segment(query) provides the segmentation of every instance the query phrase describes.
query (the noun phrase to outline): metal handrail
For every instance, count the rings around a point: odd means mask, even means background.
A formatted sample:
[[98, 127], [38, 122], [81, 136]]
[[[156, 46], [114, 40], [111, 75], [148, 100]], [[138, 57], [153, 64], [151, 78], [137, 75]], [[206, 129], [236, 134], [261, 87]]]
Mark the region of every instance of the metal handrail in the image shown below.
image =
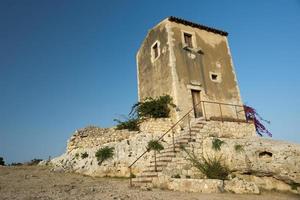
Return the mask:
[[[182, 122], [184, 118], [188, 116], [189, 130], [191, 136], [190, 119], [189, 114], [197, 107], [202, 104], [203, 106], [203, 108], [205, 120], [208, 120], [206, 116], [205, 107], [204, 103], [210, 103], [219, 105], [222, 122], [224, 121], [222, 112], [221, 105], [234, 106], [235, 108], [237, 119], [239, 119], [238, 116], [236, 107], [242, 107], [244, 112], [244, 106], [242, 105], [225, 103], [209, 101], [198, 101], [200, 102], [195, 105], [182, 117], [174, 124], [162, 135], [156, 140], [159, 141], [175, 127], [181, 122]], [[148, 152], [150, 152], [149, 151], [148, 147], [145, 152], [144, 152], [133, 162], [129, 165], [130, 175], [130, 185], [132, 185], [132, 173], [131, 169], [134, 164]], [[173, 146], [175, 152], [174, 134], [173, 132]], [[246, 121], [248, 124], [247, 118]]]
[[[168, 133], [178, 124], [191, 112], [194, 108], [193, 108], [188, 111], [190, 112], [188, 112], [174, 124], [161, 136], [158, 138], [158, 142], [159, 141]], [[130, 169], [132, 165], [133, 166], [137, 161], [138, 160], [146, 153], [150, 150], [147, 149], [142, 155], [141, 153], [141, 157], [140, 155], [129, 167]], [[202, 102], [200, 102], [195, 106], [197, 106]]]

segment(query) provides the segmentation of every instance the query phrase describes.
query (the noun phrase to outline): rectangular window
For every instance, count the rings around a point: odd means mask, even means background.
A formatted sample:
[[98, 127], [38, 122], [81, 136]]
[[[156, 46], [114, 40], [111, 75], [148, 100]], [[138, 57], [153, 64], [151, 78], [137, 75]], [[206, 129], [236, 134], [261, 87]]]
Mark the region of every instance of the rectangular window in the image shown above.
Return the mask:
[[192, 39], [192, 35], [187, 33], [184, 33], [184, 41], [187, 46], [191, 48], [193, 48]]
[[156, 42], [155, 45], [152, 47], [154, 59], [156, 59], [158, 56], [159, 55], [158, 50], [158, 45]]

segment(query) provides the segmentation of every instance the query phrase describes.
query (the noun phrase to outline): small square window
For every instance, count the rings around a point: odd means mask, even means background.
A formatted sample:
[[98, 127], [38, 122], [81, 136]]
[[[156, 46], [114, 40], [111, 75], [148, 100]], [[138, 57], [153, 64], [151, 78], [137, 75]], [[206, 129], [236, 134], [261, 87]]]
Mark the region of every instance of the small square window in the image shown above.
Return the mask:
[[209, 72], [211, 81], [220, 83], [222, 81], [221, 74], [219, 73], [213, 72]]
[[184, 33], [184, 41], [187, 46], [191, 48], [193, 48], [192, 39], [192, 35], [187, 33]]
[[217, 80], [218, 75], [216, 74], [211, 74], [212, 81], [213, 80]]

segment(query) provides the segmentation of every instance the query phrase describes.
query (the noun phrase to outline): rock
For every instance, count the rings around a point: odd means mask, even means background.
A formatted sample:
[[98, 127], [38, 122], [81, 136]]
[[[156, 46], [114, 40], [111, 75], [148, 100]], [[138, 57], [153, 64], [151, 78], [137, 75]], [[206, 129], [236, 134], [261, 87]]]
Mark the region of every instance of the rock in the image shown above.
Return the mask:
[[61, 173], [65, 172], [65, 169], [62, 167], [55, 167], [50, 170], [52, 172]]
[[192, 192], [211, 193], [219, 193], [223, 192], [223, 182], [222, 180], [212, 179], [173, 179], [168, 185], [168, 189], [176, 191], [188, 192]]
[[141, 185], [141, 190], [146, 191], [151, 191], [152, 190], [151, 186], [147, 185], [143, 185], [142, 187]]
[[231, 180], [227, 181], [224, 181], [224, 187], [225, 191], [240, 194], [258, 194], [260, 193], [259, 189], [256, 184], [252, 182], [248, 182], [244, 180], [237, 177], [236, 177]]

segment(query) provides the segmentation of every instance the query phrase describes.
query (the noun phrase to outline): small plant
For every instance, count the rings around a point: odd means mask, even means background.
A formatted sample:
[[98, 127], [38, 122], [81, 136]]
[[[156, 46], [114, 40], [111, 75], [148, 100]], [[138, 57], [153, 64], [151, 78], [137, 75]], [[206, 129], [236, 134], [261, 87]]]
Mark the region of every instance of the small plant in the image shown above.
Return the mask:
[[130, 178], [136, 178], [136, 175], [135, 174], [131, 172], [130, 174]]
[[139, 120], [136, 118], [130, 118], [124, 121], [122, 121], [118, 119], [114, 119], [114, 121], [116, 121], [118, 123], [116, 129], [119, 130], [128, 129], [130, 131], [139, 131]]
[[177, 178], [177, 179], [182, 177], [178, 174], [174, 174], [176, 175], [172, 175], [171, 178]]
[[143, 102], [139, 102], [134, 105], [129, 115], [132, 116], [137, 116], [137, 118], [147, 117], [154, 118], [164, 118], [169, 117], [170, 110], [169, 106], [174, 107], [176, 106], [172, 103], [172, 97], [168, 96], [170, 95], [165, 95], [157, 98], [147, 97]]
[[150, 140], [148, 143], [147, 150], [149, 151], [153, 150], [154, 152], [154, 159], [155, 167], [155, 171], [157, 171], [157, 167], [156, 156], [156, 152], [159, 152], [164, 149], [163, 145], [157, 140]]
[[214, 138], [212, 141], [212, 148], [216, 151], [220, 151], [221, 149], [222, 144], [225, 144], [225, 142], [217, 138]]
[[163, 145], [157, 140], [150, 140], [148, 143], [148, 144], [147, 148], [149, 152], [151, 150], [158, 151], [158, 152], [164, 149]]
[[5, 165], [5, 161], [4, 161], [3, 157], [0, 157], [0, 165], [4, 166]]
[[235, 147], [235, 151], [239, 153], [243, 151], [244, 151], [244, 150], [243, 146], [239, 144], [235, 144], [234, 149]]
[[187, 150], [184, 147], [183, 150], [187, 153], [188, 157], [188, 159], [193, 165], [195, 167], [202, 173], [206, 175], [207, 178], [212, 179], [219, 179], [223, 180], [227, 179], [228, 176], [230, 171], [229, 170], [229, 169], [223, 162], [222, 156], [218, 157], [209, 157], [205, 158], [203, 155], [201, 159], [199, 159], [192, 151], [192, 153]]
[[89, 156], [87, 152], [83, 152], [85, 153], [81, 153], [81, 158], [84, 159], [88, 157]]
[[300, 188], [300, 184], [298, 183], [293, 182], [293, 183], [290, 184], [292, 190], [297, 190], [298, 188], [299, 186]]
[[104, 161], [109, 159], [113, 157], [114, 153], [114, 147], [110, 147], [106, 146], [107, 147], [104, 147], [100, 149], [95, 153], [95, 157], [97, 158], [98, 164], [99, 165], [101, 165], [103, 162]]
[[76, 153], [74, 157], [76, 159], [80, 158], [79, 157], [79, 153]]

